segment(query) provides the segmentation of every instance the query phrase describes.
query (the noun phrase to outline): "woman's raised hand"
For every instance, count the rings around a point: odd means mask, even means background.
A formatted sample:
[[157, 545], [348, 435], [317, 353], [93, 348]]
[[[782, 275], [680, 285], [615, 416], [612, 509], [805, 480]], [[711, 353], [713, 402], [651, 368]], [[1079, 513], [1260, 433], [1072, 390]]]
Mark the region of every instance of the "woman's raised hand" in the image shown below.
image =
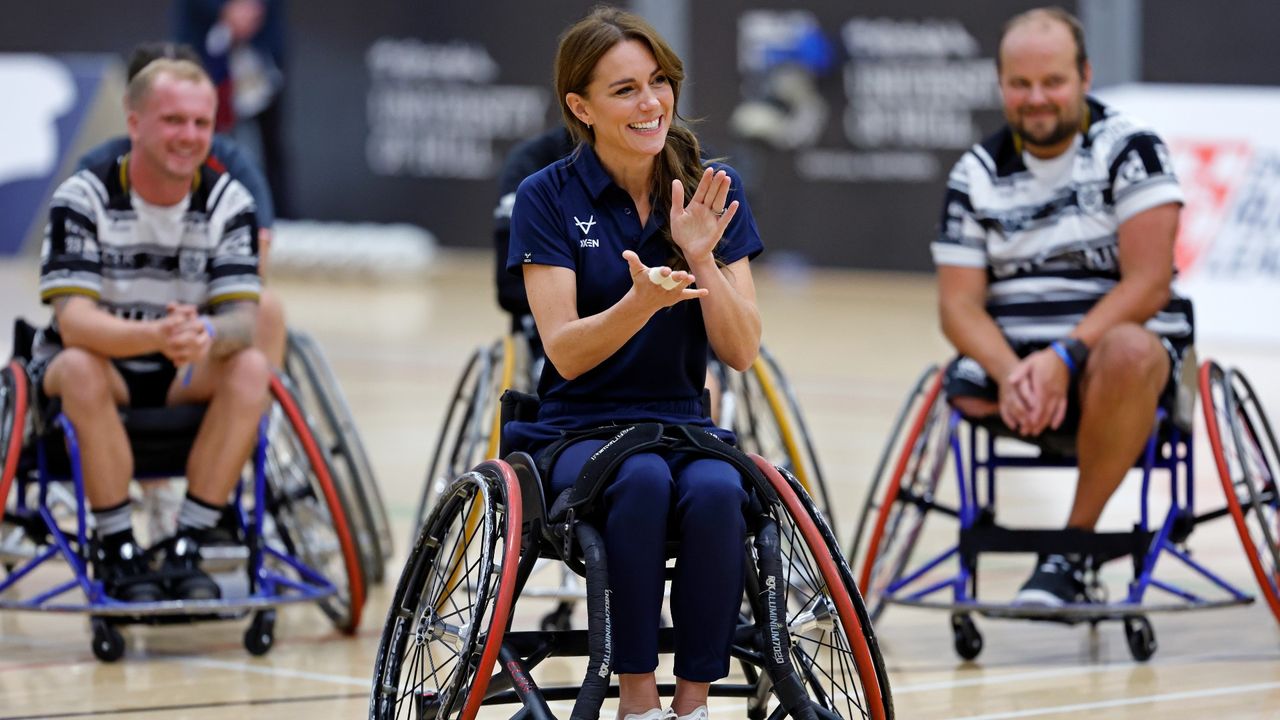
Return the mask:
[[670, 307], [681, 301], [699, 298], [708, 295], [708, 290], [689, 288], [695, 281], [693, 274], [683, 271], [673, 271], [665, 266], [651, 268], [644, 265], [633, 250], [625, 250], [622, 254], [623, 259], [628, 263], [633, 282], [633, 289], [637, 296], [647, 303], [657, 307]]
[[723, 169], [715, 173], [711, 168], [706, 168], [694, 193], [686, 207], [684, 200], [684, 189], [680, 179], [672, 181], [672, 204], [670, 216], [670, 226], [673, 240], [684, 252], [686, 258], [691, 264], [703, 259], [711, 254], [740, 205], [736, 200], [726, 205], [731, 183], [731, 179]]

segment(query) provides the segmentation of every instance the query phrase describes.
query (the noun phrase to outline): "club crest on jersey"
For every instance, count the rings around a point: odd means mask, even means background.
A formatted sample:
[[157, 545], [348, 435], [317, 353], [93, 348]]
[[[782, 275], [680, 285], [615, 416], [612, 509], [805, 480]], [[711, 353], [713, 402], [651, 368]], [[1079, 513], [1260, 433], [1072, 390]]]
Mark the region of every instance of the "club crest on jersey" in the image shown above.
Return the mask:
[[182, 278], [188, 280], [198, 278], [205, 272], [206, 264], [206, 255], [202, 252], [191, 250], [182, 250], [179, 256], [179, 271]]

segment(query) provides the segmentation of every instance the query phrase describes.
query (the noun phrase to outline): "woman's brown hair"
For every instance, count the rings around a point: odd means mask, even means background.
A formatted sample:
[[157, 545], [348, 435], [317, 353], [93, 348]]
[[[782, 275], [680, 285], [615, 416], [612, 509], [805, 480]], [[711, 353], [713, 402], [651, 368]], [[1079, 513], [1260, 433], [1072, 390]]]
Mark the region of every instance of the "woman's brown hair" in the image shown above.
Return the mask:
[[[620, 42], [636, 40], [648, 47], [671, 87], [674, 99], [673, 108], [677, 107], [684, 71], [682, 61], [651, 25], [639, 16], [613, 7], [598, 6], [586, 17], [572, 26], [561, 36], [556, 56], [554, 82], [565, 125], [577, 142], [594, 144], [593, 129], [573, 114], [564, 99], [570, 92], [585, 96], [600, 58]], [[671, 205], [671, 182], [680, 178], [687, 196], [696, 188], [703, 172], [700, 149], [696, 135], [687, 128], [670, 121], [664, 149], [656, 159], [651, 195], [654, 210], [665, 212]], [[688, 269], [682, 251], [671, 239], [669, 226], [664, 225], [662, 232], [673, 252], [672, 269]]]

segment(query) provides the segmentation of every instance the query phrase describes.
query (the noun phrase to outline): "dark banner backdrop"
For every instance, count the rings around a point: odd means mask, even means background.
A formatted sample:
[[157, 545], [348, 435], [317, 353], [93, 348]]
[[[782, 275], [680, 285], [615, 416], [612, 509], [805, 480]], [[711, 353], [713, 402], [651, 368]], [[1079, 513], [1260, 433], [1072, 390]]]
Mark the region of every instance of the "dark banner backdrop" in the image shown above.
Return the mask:
[[586, 0], [530, 3], [524, 0], [485, 0], [481, 2], [409, 2], [405, 0], [367, 0], [361, 3], [313, 0], [291, 6], [292, 48], [289, 99], [293, 115], [293, 167], [299, 207], [317, 219], [408, 221], [425, 226], [447, 245], [485, 245], [491, 242], [491, 218], [496, 199], [496, 178], [506, 151], [518, 140], [536, 134], [560, 118], [551, 97], [552, 62], [558, 34], [592, 5]]
[[[948, 0], [689, 0], [691, 94], [706, 145], [741, 169], [772, 259], [798, 258], [817, 264], [892, 269], [926, 270], [946, 173], [964, 148], [1001, 124], [993, 61], [1000, 27], [1009, 16], [1039, 2], [1018, 0], [959, 3]], [[551, 97], [551, 63], [558, 34], [594, 4], [591, 0], [478, 0], [447, 2], [412, 0], [294, 0], [288, 3], [287, 137], [296, 207], [301, 217], [333, 221], [411, 222], [431, 230], [445, 245], [488, 246], [498, 164], [516, 140], [559, 121], [556, 98]], [[1209, 8], [1197, 0], [1164, 0], [1143, 4], [1143, 79], [1164, 82], [1274, 84], [1277, 55], [1275, 43], [1238, 41], [1266, 32], [1280, 17], [1280, 3], [1251, 3]], [[92, 0], [14, 2], [0, 28], [0, 52], [121, 54], [138, 42], [169, 34], [169, 0], [131, 0], [123, 5]], [[1060, 3], [1075, 12], [1078, 2]]]
[[928, 246], [935, 232], [942, 191], [951, 166], [965, 149], [1002, 123], [993, 59], [1003, 21], [1036, 3], [1008, 0], [979, 3], [918, 0], [909, 4], [887, 0], [864, 0], [858, 3], [737, 1], [693, 4], [697, 107], [704, 120], [700, 131], [710, 146], [740, 168], [770, 253], [777, 257], [789, 253], [806, 262], [880, 269], [929, 269]]

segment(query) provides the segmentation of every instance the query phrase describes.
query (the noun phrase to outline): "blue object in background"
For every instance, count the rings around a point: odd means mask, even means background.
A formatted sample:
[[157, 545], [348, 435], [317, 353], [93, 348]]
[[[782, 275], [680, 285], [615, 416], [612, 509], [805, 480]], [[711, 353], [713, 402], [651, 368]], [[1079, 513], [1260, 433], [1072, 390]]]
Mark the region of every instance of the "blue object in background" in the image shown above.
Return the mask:
[[117, 60], [110, 56], [82, 56], [0, 55], [0, 92], [14, 100], [5, 112], [9, 116], [0, 125], [0, 257], [18, 255], [35, 222], [44, 222], [46, 200], [69, 165], [67, 155], [74, 147], [108, 70]]

